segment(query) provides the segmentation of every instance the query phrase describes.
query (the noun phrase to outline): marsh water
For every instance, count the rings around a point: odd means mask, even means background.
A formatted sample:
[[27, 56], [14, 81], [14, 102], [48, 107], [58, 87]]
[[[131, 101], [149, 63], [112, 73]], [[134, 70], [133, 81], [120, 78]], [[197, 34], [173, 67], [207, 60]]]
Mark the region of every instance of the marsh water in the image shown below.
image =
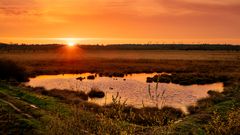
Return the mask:
[[[186, 112], [186, 107], [190, 105], [194, 105], [197, 101], [197, 100], [208, 96], [207, 92], [210, 90], [221, 92], [223, 91], [223, 83], [218, 83], [202, 85], [195, 85], [183, 86], [178, 84], [168, 83], [147, 83], [146, 80], [147, 77], [152, 77], [158, 73], [145, 74], [147, 73], [133, 74], [126, 75], [123, 77], [100, 77], [99, 75], [88, 73], [83, 74], [73, 74], [51, 75], [44, 75], [38, 76], [34, 78], [30, 78], [30, 81], [26, 85], [34, 87], [43, 87], [48, 90], [55, 89], [66, 89], [76, 91], [83, 91], [87, 92], [91, 90], [91, 88], [98, 89], [105, 92], [105, 98], [99, 99], [89, 99], [89, 101], [101, 105], [107, 104], [112, 102], [112, 98], [117, 96], [121, 97], [120, 101], [124, 102], [125, 100], [127, 105], [131, 105], [136, 107], [151, 106], [159, 106], [157, 107], [166, 106], [170, 106], [181, 109]], [[86, 77], [90, 75], [94, 75], [96, 76], [94, 80], [85, 79], [81, 81], [75, 78], [82, 77], [88, 78]]]

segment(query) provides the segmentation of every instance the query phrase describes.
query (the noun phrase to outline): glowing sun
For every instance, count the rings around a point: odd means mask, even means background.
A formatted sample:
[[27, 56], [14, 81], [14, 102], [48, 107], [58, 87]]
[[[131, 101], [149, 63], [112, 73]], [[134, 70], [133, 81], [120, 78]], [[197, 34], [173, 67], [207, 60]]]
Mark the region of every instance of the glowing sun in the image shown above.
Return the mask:
[[69, 42], [66, 44], [70, 47], [75, 46], [77, 44], [74, 42]]

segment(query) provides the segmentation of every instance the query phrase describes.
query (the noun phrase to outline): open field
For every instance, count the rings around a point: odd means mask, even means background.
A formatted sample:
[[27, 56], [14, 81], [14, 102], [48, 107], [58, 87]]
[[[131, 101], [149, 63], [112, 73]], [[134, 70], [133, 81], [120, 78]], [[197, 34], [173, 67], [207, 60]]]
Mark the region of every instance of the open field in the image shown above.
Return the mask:
[[59, 72], [63, 73], [86, 72], [108, 72], [116, 71], [133, 73], [136, 72], [163, 72], [161, 71], [170, 72], [216, 72], [220, 73], [226, 71], [233, 72], [237, 73], [239, 69], [240, 53], [233, 51], [185, 51], [177, 50], [179, 51], [147, 50], [136, 50], [138, 51], [130, 50], [106, 51], [99, 50], [101, 51], [92, 50], [90, 51], [77, 48], [65, 48], [56, 51], [46, 52], [24, 52], [26, 51], [18, 52], [2, 52], [0, 55], [0, 59], [8, 59], [16, 62], [26, 67], [31, 73], [35, 73], [41, 72], [45, 74], [53, 74]]
[[[193, 50], [188, 50], [190, 51], [182, 50], [85, 50], [77, 48], [70, 48], [64, 47], [64, 48], [53, 51], [16, 51], [18, 52], [12, 51], [9, 52], [5, 51], [0, 51], [1, 53], [1, 57], [14, 58], [23, 58], [18, 60], [25, 60], [33, 59], [40, 60], [44, 60], [48, 59], [51, 60], [70, 59], [71, 57], [69, 53], [73, 53], [71, 55], [76, 57], [72, 58], [73, 59], [80, 59], [78, 60], [85, 59], [123, 59], [144, 59], [165, 60], [229, 60], [229, 61], [233, 60], [240, 59], [240, 55], [239, 51], [215, 51]], [[34, 57], [29, 57], [29, 56], [33, 56]]]

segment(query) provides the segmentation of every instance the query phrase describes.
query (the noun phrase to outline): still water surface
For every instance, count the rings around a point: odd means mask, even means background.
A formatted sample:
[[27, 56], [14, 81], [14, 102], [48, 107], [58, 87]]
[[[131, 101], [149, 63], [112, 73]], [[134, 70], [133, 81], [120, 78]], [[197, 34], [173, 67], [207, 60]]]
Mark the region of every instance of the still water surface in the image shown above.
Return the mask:
[[184, 86], [176, 84], [170, 83], [158, 83], [158, 87], [156, 83], [146, 83], [146, 77], [152, 77], [158, 73], [144, 74], [146, 73], [126, 75], [124, 78], [118, 77], [101, 77], [97, 76], [94, 80], [85, 79], [81, 81], [75, 78], [81, 77], [85, 77], [96, 74], [86, 73], [83, 74], [75, 74], [53, 75], [44, 75], [38, 76], [34, 78], [30, 78], [30, 81], [26, 85], [34, 87], [43, 87], [48, 90], [55, 89], [66, 89], [76, 91], [83, 91], [87, 92], [94, 88], [104, 91], [106, 95], [105, 98], [99, 99], [89, 99], [89, 101], [101, 105], [107, 104], [112, 102], [112, 96], [117, 96], [118, 92], [122, 102], [126, 100], [127, 105], [132, 105], [136, 107], [151, 106], [158, 106], [160, 107], [165, 105], [170, 106], [181, 109], [186, 112], [186, 107], [190, 105], [194, 105], [197, 101], [197, 100], [208, 96], [207, 92], [210, 90], [221, 92], [223, 91], [223, 83], [218, 83], [203, 85], [194, 85]]

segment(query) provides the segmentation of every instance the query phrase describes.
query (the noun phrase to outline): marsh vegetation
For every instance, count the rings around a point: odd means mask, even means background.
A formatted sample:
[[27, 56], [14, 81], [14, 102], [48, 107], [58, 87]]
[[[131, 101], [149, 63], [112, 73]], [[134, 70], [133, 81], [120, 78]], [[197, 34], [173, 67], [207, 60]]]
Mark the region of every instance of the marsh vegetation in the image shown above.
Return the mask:
[[[0, 73], [0, 134], [103, 134], [236, 134], [239, 132], [240, 84], [240, 56], [239, 52], [226, 50], [216, 51], [190, 51], [180, 50], [168, 51], [158, 50], [153, 54], [154, 50], [147, 50], [143, 57], [139, 57], [133, 52], [142, 53], [142, 48], [139, 52], [120, 49], [114, 51], [115, 55], [111, 58], [108, 56], [101, 56], [104, 51], [96, 55], [97, 50], [82, 48], [74, 50], [61, 49], [62, 46], [56, 49], [54, 47], [48, 50], [40, 51], [34, 47], [23, 46], [24, 48], [8, 47], [1, 50]], [[198, 100], [195, 104], [187, 106], [188, 114], [179, 109], [168, 106], [160, 105], [150, 107], [143, 103], [141, 108], [132, 106], [128, 104], [128, 100], [124, 99], [120, 94], [115, 95], [111, 95], [111, 103], [99, 105], [88, 101], [91, 94], [94, 97], [100, 97], [104, 100], [109, 93], [89, 89], [89, 93], [83, 90], [73, 91], [70, 89], [53, 89], [49, 90], [45, 88], [27, 86], [19, 82], [25, 81], [29, 78], [37, 76], [37, 75], [86, 73], [87, 72], [94, 74], [94, 80], [84, 79], [77, 75], [73, 80], [79, 83], [83, 83], [87, 81], [95, 82], [98, 78], [95, 74], [104, 77], [112, 79], [117, 78], [116, 82], [128, 83], [128, 78], [124, 78], [125, 74], [142, 73], [170, 73], [160, 76], [153, 75], [144, 77], [143, 82], [146, 83], [148, 77], [148, 81], [154, 86], [149, 89], [145, 89], [145, 93], [153, 99], [161, 100], [169, 89], [155, 92], [156, 88], [161, 86], [160, 83], [174, 83], [188, 86], [194, 84], [209, 84], [219, 82], [224, 83], [224, 90], [221, 92], [211, 90], [207, 90], [208, 96]], [[107, 86], [108, 91], [115, 91], [116, 87]], [[80, 87], [77, 85], [71, 88]], [[66, 50], [70, 52], [68, 56]], [[133, 89], [127, 89], [128, 92]]]

